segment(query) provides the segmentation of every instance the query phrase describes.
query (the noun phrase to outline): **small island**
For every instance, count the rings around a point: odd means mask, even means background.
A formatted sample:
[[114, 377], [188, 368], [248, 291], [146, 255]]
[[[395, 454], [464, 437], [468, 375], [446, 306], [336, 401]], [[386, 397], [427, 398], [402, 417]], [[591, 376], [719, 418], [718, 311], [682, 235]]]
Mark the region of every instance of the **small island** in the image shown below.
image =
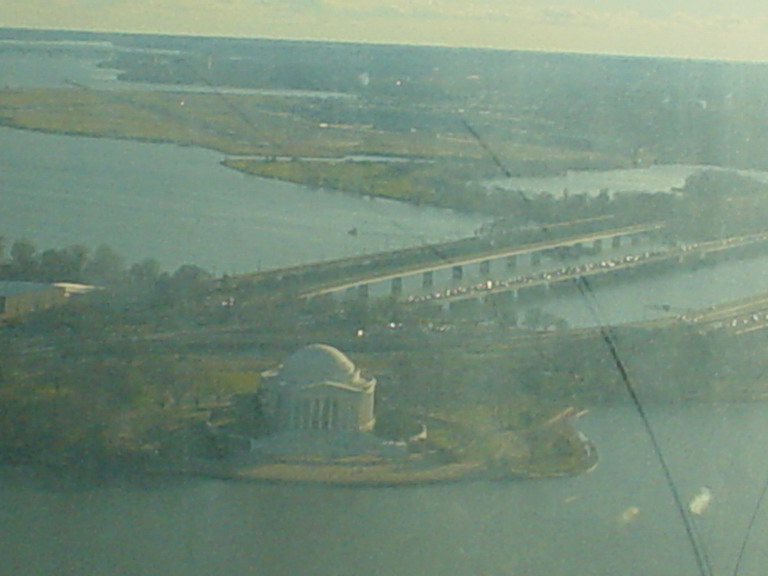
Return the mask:
[[178, 468], [163, 463], [149, 466], [149, 471], [194, 474], [229, 479], [277, 482], [314, 482], [344, 485], [385, 486], [420, 484], [475, 479], [539, 478], [579, 474], [590, 470], [597, 465], [597, 454], [591, 442], [571, 424], [574, 409], [567, 409], [529, 430], [490, 429], [481, 430], [459, 420], [459, 414], [452, 417], [423, 414], [409, 414], [397, 409], [375, 410], [376, 379], [363, 373], [340, 350], [328, 345], [315, 344], [304, 347], [293, 354], [277, 369], [264, 372], [258, 392], [239, 394], [229, 406], [210, 413], [202, 431], [207, 451], [188, 456]]

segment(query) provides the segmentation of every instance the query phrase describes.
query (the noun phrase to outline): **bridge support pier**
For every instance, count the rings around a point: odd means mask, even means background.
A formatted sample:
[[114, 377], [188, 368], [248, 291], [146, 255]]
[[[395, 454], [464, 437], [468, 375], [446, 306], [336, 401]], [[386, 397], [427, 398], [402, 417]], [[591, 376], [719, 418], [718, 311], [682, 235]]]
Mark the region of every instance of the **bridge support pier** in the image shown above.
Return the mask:
[[432, 288], [434, 285], [434, 271], [425, 271], [422, 276], [422, 288]]
[[469, 298], [467, 299], [453, 301], [449, 302], [448, 307], [449, 311], [452, 313], [470, 312], [475, 310], [480, 304], [480, 300], [475, 298]]
[[515, 307], [515, 298], [512, 292], [502, 292], [487, 295], [482, 301], [487, 309], [487, 315], [502, 321], [506, 324], [512, 326], [518, 326], [518, 318], [517, 311]]
[[499, 292], [491, 294], [486, 295], [483, 300], [485, 304], [492, 306], [508, 306], [515, 303], [516, 297], [514, 292], [507, 291], [505, 292]]
[[536, 284], [534, 285], [526, 286], [524, 292], [521, 296], [526, 302], [531, 298], [536, 298], [545, 297], [548, 291], [546, 285], [547, 284]]

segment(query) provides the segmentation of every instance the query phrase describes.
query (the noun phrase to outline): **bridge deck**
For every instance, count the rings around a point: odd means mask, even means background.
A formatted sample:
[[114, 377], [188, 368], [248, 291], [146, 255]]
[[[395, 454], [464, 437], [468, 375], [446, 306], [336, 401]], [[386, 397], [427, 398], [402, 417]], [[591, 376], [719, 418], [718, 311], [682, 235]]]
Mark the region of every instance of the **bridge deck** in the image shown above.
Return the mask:
[[515, 281], [492, 281], [478, 283], [473, 289], [448, 289], [447, 293], [438, 293], [427, 296], [409, 298], [406, 302], [416, 304], [430, 302], [454, 302], [471, 299], [523, 289], [560, 283], [572, 282], [592, 276], [617, 272], [644, 265], [676, 260], [694, 255], [701, 255], [715, 253], [764, 242], [768, 239], [766, 234], [756, 234], [743, 237], [704, 242], [663, 251], [648, 252], [641, 255], [625, 256], [617, 261], [608, 260], [598, 263], [565, 267], [558, 270], [542, 271]]
[[516, 256], [562, 247], [620, 236], [624, 236], [654, 231], [663, 228], [663, 224], [654, 224], [650, 225], [636, 225], [584, 234], [548, 241], [543, 241], [512, 248], [507, 247], [486, 251], [469, 256], [465, 255], [454, 257], [443, 257], [436, 248], [435, 257], [440, 259], [439, 263], [429, 264], [420, 264], [404, 268], [396, 271], [355, 280], [338, 283], [308, 292], [301, 296], [307, 298], [342, 291], [359, 286], [410, 276], [449, 269], [455, 266], [464, 266], [479, 263], [484, 261]]
[[556, 270], [541, 271], [536, 274], [511, 281], [494, 281], [482, 282], [470, 289], [452, 288], [442, 293], [438, 292], [427, 296], [407, 298], [406, 303], [417, 304], [429, 302], [456, 302], [473, 299], [540, 286], [573, 282], [593, 276], [618, 272], [636, 267], [677, 260], [695, 255], [706, 255], [735, 249], [768, 241], [768, 236], [764, 234], [755, 234], [738, 238], [730, 238], [726, 240], [717, 240], [660, 251], [649, 252], [639, 255], [630, 255], [614, 260], [605, 260], [599, 263], [570, 266]]

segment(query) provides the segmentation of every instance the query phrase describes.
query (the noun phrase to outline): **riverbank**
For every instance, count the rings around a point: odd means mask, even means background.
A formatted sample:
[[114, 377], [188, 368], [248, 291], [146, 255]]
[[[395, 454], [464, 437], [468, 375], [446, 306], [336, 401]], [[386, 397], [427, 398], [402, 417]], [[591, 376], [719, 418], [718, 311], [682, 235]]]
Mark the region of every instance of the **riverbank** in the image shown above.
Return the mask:
[[126, 454], [104, 458], [93, 456], [77, 465], [65, 461], [39, 462], [32, 460], [2, 463], [7, 470], [19, 469], [43, 481], [47, 478], [68, 479], [99, 484], [108, 484], [131, 478], [138, 480], [159, 477], [206, 478], [230, 481], [281, 484], [312, 484], [353, 487], [402, 487], [484, 480], [491, 481], [532, 480], [571, 477], [592, 472], [598, 465], [598, 452], [594, 444], [581, 433], [575, 432], [580, 443], [567, 453], [540, 455], [531, 459], [530, 452], [538, 452], [529, 446], [528, 456], [515, 458], [497, 456], [492, 462], [475, 459], [452, 460], [437, 452], [411, 453], [389, 458], [364, 455], [327, 459], [310, 456], [260, 457], [243, 451], [225, 458], [213, 459], [189, 456], [175, 462], [144, 454]]
[[[196, 146], [225, 153], [224, 166], [245, 173], [302, 185], [463, 211], [492, 213], [484, 186], [469, 184], [497, 174], [495, 169], [489, 170], [486, 152], [467, 131], [451, 133], [374, 128], [367, 124], [333, 124], [317, 121], [313, 100], [299, 104], [294, 99], [270, 95], [141, 91], [135, 89], [104, 91], [71, 87], [0, 90], [0, 125], [45, 133]], [[523, 175], [561, 174], [570, 169], [604, 169], [626, 166], [626, 160], [560, 146], [502, 141], [494, 142], [494, 152], [511, 172]], [[355, 105], [376, 108], [375, 102]]]
[[357, 457], [327, 461], [320, 459], [278, 459], [260, 460], [245, 453], [224, 461], [193, 459], [178, 467], [150, 466], [147, 471], [151, 475], [189, 476], [262, 483], [315, 484], [355, 487], [400, 487], [482, 480], [500, 481], [509, 480], [530, 480], [567, 477], [589, 473], [598, 466], [598, 453], [591, 441], [579, 433], [581, 444], [577, 453], [525, 461], [497, 461], [491, 464], [477, 460], [447, 462], [434, 454], [412, 454], [392, 459]]
[[[229, 575], [246, 576], [256, 567], [271, 574], [317, 574], [323, 576], [351, 576], [367, 569], [384, 574], [475, 574], [505, 574], [514, 561], [527, 572], [564, 576], [574, 571], [574, 558], [581, 573], [612, 574], [619, 564], [631, 567], [633, 576], [657, 573], [660, 561], [678, 573], [690, 573], [692, 561], [684, 546], [684, 530], [670, 505], [669, 490], [652, 458], [641, 423], [630, 407], [617, 407], [591, 411], [580, 423], [600, 448], [601, 465], [587, 475], [561, 481], [468, 481], [397, 488], [369, 488], [296, 483], [240, 481], [184, 476], [137, 477], [105, 483], [36, 479], [25, 473], [1, 470], [0, 480], [8, 537], [0, 541], [5, 557], [21, 559], [30, 574], [54, 574], [73, 564], [95, 573], [112, 573], [116, 565], [132, 574], [152, 574], [176, 561], [180, 568], [165, 570], [174, 576], [206, 576], [226, 570]], [[709, 409], [662, 409], [649, 413], [685, 505], [704, 484], [712, 488], [713, 502], [704, 517], [696, 517], [709, 539], [717, 566], [732, 563], [765, 478], [765, 462], [758, 457], [766, 431], [764, 406], [743, 405]], [[745, 558], [753, 558], [765, 533], [758, 522]], [[636, 514], [627, 522], [623, 513], [631, 507]], [[585, 552], [585, 537], [596, 545]], [[104, 544], [120, 542], [119, 550]]]
[[238, 466], [231, 466], [202, 462], [177, 470], [155, 471], [151, 473], [211, 478], [226, 480], [267, 483], [308, 484], [321, 484], [334, 486], [363, 487], [384, 487], [413, 486], [454, 482], [486, 478], [487, 474], [482, 465], [478, 463], [461, 463], [447, 464], [424, 467], [408, 463], [398, 464], [381, 463], [364, 466], [352, 466], [332, 463], [300, 464], [280, 462]]

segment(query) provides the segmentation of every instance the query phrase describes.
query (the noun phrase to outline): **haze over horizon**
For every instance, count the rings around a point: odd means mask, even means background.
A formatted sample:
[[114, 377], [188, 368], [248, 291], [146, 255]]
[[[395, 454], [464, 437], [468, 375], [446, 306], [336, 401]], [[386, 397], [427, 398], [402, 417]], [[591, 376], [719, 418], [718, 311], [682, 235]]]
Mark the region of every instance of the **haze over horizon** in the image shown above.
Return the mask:
[[383, 2], [368, 0], [143, 0], [5, 0], [0, 26], [18, 28], [261, 38], [446, 46], [724, 60], [768, 61], [768, 14], [759, 0], [705, 0], [697, 2], [690, 0], [649, 0], [638, 6], [625, 0], [519, 0], [510, 2], [501, 0], [390, 0]]

